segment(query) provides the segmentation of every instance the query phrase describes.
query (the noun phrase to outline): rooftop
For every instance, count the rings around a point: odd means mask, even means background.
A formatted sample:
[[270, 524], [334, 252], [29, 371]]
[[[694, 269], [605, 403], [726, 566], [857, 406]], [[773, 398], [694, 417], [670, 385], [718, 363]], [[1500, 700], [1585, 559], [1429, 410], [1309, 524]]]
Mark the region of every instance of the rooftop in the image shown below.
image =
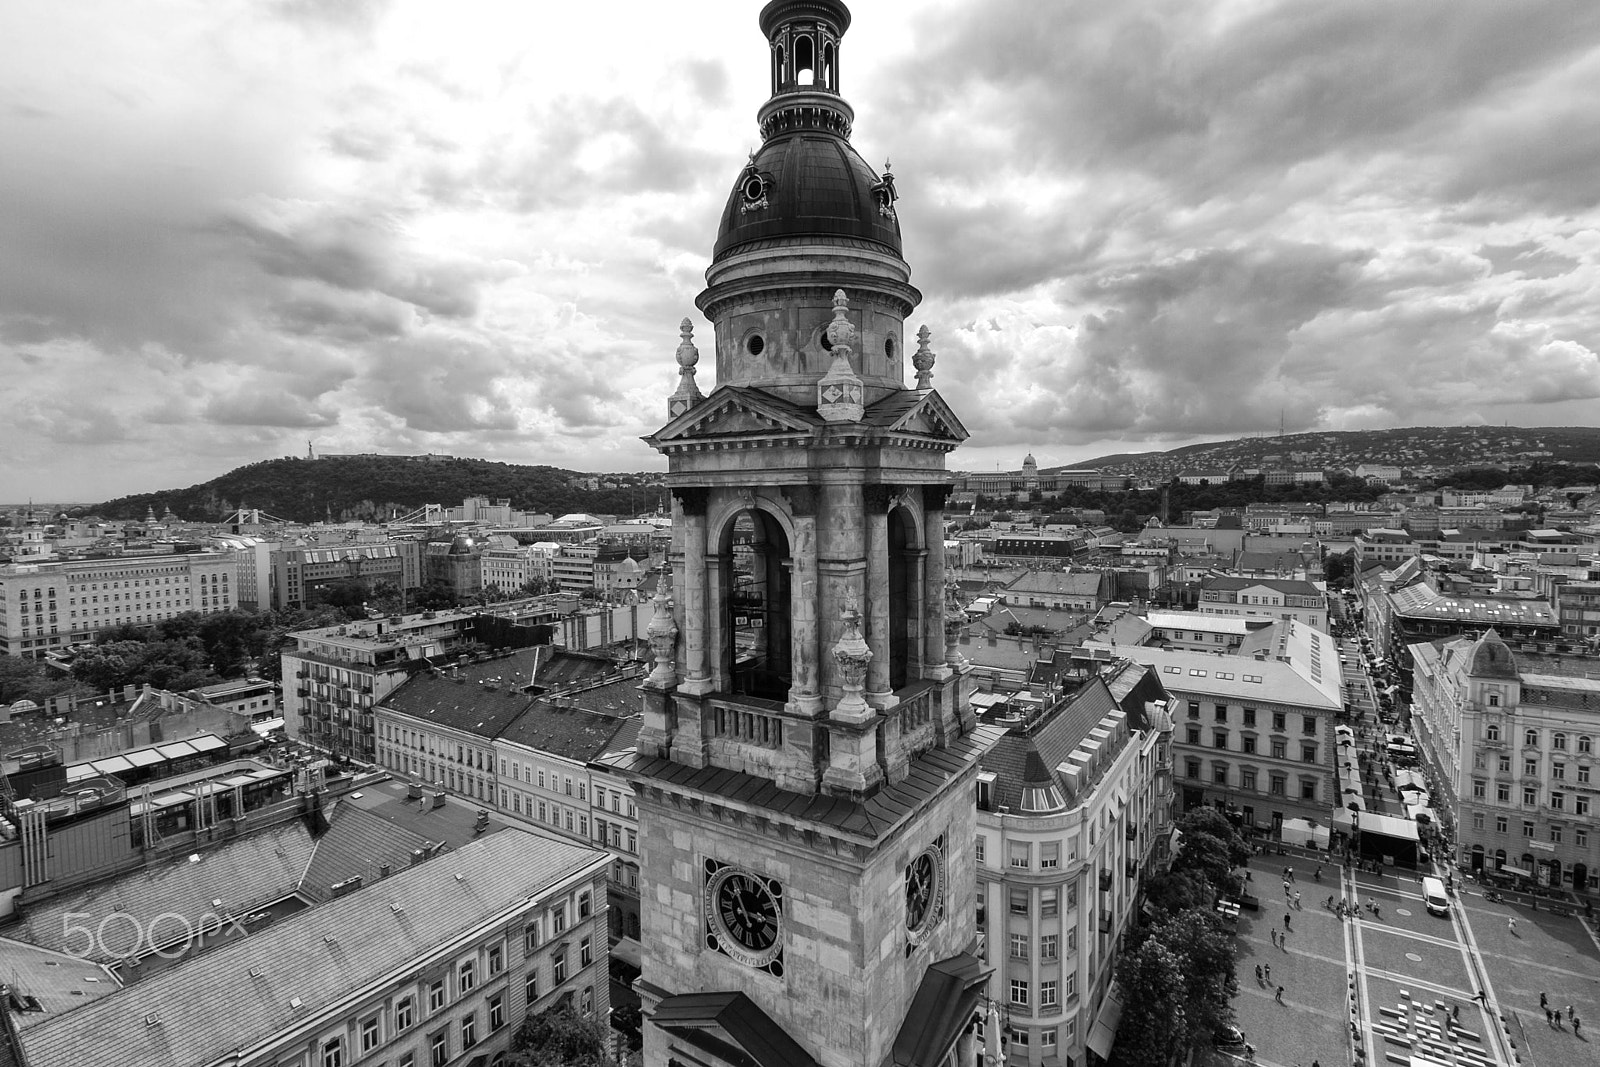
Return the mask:
[[90, 1067], [101, 1064], [176, 1067], [212, 1062], [269, 1039], [345, 997], [388, 978], [411, 962], [604, 859], [603, 852], [522, 832], [497, 834], [395, 875], [382, 884], [299, 913], [69, 1013], [54, 1014], [21, 1032], [20, 1039], [29, 1067]]

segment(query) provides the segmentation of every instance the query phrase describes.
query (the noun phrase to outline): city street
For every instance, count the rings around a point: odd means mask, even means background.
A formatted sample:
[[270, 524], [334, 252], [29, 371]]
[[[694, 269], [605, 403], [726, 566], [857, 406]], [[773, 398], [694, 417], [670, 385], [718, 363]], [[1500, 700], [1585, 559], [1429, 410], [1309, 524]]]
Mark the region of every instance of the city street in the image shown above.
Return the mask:
[[[1253, 857], [1247, 891], [1261, 900], [1261, 911], [1243, 913], [1240, 920], [1238, 1023], [1256, 1049], [1256, 1063], [1272, 1067], [1352, 1065], [1358, 1041], [1367, 1065], [1405, 1064], [1412, 1053], [1442, 1064], [1553, 1067], [1600, 1065], [1600, 1039], [1587, 1028], [1600, 1025], [1600, 949], [1580, 919], [1505, 903], [1489, 903], [1458, 885], [1450, 917], [1431, 916], [1423, 906], [1418, 875], [1353, 873], [1324, 863], [1320, 883], [1311, 876], [1319, 863], [1303, 855]], [[1571, 1006], [1583, 1029], [1578, 1036], [1565, 1018], [1558, 1030], [1539, 1007], [1541, 991], [1552, 1008]], [[1343, 921], [1325, 906], [1330, 894], [1361, 902], [1361, 918]], [[1286, 907], [1282, 886], [1284, 866], [1293, 865], [1302, 908]], [[1214, 1063], [1240, 1062], [1240, 1058], [1216, 1053]], [[1290, 917], [1288, 936], [1278, 945], [1286, 914]], [[1263, 966], [1263, 982], [1255, 980], [1256, 965]]]

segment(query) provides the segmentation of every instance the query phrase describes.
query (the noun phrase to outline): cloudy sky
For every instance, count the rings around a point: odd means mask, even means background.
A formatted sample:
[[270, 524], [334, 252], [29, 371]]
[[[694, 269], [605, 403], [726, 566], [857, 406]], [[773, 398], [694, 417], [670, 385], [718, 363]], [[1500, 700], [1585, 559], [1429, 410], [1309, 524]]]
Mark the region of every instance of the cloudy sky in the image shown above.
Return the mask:
[[[694, 310], [720, 210], [749, 149], [768, 86], [757, 0], [581, 4], [472, 2], [5, 0], [0, 26], [0, 500], [83, 500], [191, 484], [250, 461], [317, 450], [445, 453], [590, 470], [665, 469], [637, 437], [664, 422], [681, 317], [695, 318], [710, 389], [709, 327]], [[951, 463], [961, 469], [1013, 468], [1030, 449], [1044, 465], [1251, 433], [1488, 422], [1530, 426], [1600, 423], [1600, 5], [1590, 0], [1342, 0], [1338, 3], [1224, 0], [858, 0], [841, 55], [844, 94], [858, 112], [853, 143], [874, 166], [893, 159], [906, 252], [939, 360], [934, 377], [974, 434]]]

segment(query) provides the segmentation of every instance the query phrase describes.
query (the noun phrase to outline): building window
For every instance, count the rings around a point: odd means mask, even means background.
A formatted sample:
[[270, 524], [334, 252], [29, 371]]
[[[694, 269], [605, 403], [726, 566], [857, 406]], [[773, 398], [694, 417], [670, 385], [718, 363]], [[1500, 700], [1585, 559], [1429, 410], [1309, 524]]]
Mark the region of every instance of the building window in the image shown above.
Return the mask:
[[1539, 734], [1537, 730], [1533, 729], [1529, 729], [1525, 731], [1524, 745], [1528, 747], [1538, 747], [1539, 743]]
[[476, 1022], [475, 1015], [469, 1014], [460, 1021], [461, 1044], [464, 1051], [475, 1046], [477, 1042], [476, 1033]]
[[1197, 780], [1200, 776], [1200, 760], [1191, 758], [1185, 761], [1186, 777]]
[[1057, 983], [1053, 981], [1042, 981], [1040, 987], [1040, 1007], [1054, 1007], [1057, 1003]]
[[1269, 792], [1271, 795], [1282, 796], [1286, 795], [1286, 776], [1279, 774], [1272, 774], [1270, 780]]
[[1500, 704], [1500, 699], [1498, 694], [1492, 694], [1492, 693], [1487, 696], [1488, 707], [1498, 707]]
[[1253, 754], [1257, 751], [1256, 738], [1252, 735], [1242, 735], [1241, 740], [1241, 751], [1247, 754]]
[[1527, 759], [1524, 763], [1524, 775], [1528, 777], [1538, 777], [1538, 759]]
[[1480, 812], [1473, 812], [1473, 828], [1480, 831], [1484, 829], [1485, 823], [1484, 813]]
[[1270, 750], [1272, 758], [1277, 759], [1286, 759], [1286, 741], [1281, 738], [1272, 738], [1270, 744]]
[[1256, 771], [1252, 769], [1242, 769], [1240, 776], [1240, 788], [1247, 791], [1255, 791], [1257, 787], [1256, 782]]
[[1243, 717], [1243, 725], [1253, 727], [1257, 725], [1257, 711], [1253, 708], [1246, 707], [1242, 709]]
[[1012, 842], [1009, 846], [1009, 865], [1013, 868], [1030, 868], [1030, 846], [1026, 843]]
[[1574, 798], [1575, 814], [1582, 816], [1590, 814], [1590, 801], [1589, 797], [1583, 795], [1579, 795]]
[[1040, 942], [1040, 958], [1046, 960], [1053, 960], [1057, 958], [1058, 952], [1058, 934], [1041, 935]]
[[1196, 719], [1200, 718], [1201, 710], [1201, 704], [1197, 701], [1192, 700], [1188, 702], [1188, 718], [1192, 719]]
[[525, 996], [526, 1004], [530, 1010], [539, 997], [539, 987], [537, 971], [533, 970], [527, 976], [525, 982]]
[[985, 864], [986, 860], [986, 840], [981, 834], [975, 838], [975, 852], [976, 862], [981, 866]]
[[[1026, 1006], [1030, 1003], [1030, 995], [1029, 983], [1024, 979], [1010, 979], [1010, 1002], [1015, 1005]], [[332, 1067], [338, 1067], [337, 1063]]]
[[1301, 779], [1301, 799], [1315, 801], [1317, 792], [1317, 783], [1315, 779]]
[[1553, 791], [1551, 794], [1550, 804], [1551, 808], [1558, 811], [1565, 810], [1565, 796], [1563, 792], [1557, 791]]
[[1041, 842], [1040, 851], [1040, 869], [1056, 869], [1059, 865], [1059, 853], [1060, 847], [1059, 842]]
[[1497, 783], [1496, 787], [1497, 801], [1501, 803], [1509, 803], [1509, 785], [1506, 783]]
[[1220, 723], [1226, 723], [1228, 718], [1227, 707], [1225, 704], [1218, 704], [1214, 706], [1214, 721]]
[[1186, 743], [1197, 746], [1201, 744], [1201, 737], [1199, 725], [1190, 724], [1186, 730]]
[[1028, 943], [1029, 939], [1027, 933], [1012, 933], [1009, 935], [1010, 953], [1011, 957], [1017, 959], [1028, 959]]
[[1213, 765], [1213, 783], [1225, 786], [1228, 780], [1228, 765], [1224, 763], [1217, 763]]
[[475, 960], [467, 960], [460, 964], [458, 971], [458, 995], [463, 994], [473, 989], [476, 983]]
[[1549, 842], [1558, 844], [1562, 842], [1562, 828], [1558, 826], [1551, 826], [1549, 829]]
[[1011, 914], [1024, 915], [1029, 914], [1029, 891], [1025, 889], [1012, 888], [1009, 892], [1009, 909]]
[[402, 1031], [410, 1027], [414, 1020], [414, 999], [410, 996], [405, 996], [396, 1001], [395, 1008], [395, 1026], [397, 1031]]
[[1057, 1047], [1057, 1032], [1056, 1028], [1045, 1028], [1039, 1031], [1040, 1037], [1040, 1047], [1051, 1048]]
[[1576, 781], [1582, 784], [1586, 784], [1590, 782], [1590, 766], [1580, 764], [1576, 769]]
[[1536, 787], [1526, 786], [1523, 788], [1522, 801], [1525, 806], [1534, 806], [1537, 802], [1537, 791]]
[[540, 942], [540, 923], [538, 919], [533, 919], [525, 929], [525, 952], [531, 954], [536, 948]]
[[488, 974], [497, 976], [504, 968], [504, 949], [502, 945], [496, 944], [488, 947]]
[[1522, 836], [1532, 839], [1535, 835], [1535, 825], [1533, 821], [1529, 820], [1524, 820], [1522, 826]]
[[324, 1042], [321, 1052], [321, 1067], [343, 1067], [343, 1049], [342, 1038], [336, 1037]]
[[1272, 712], [1272, 729], [1281, 731], [1286, 729], [1286, 714], [1282, 712]]
[[587, 891], [578, 894], [578, 917], [579, 921], [589, 918], [592, 910], [591, 899], [591, 894]]
[[1509, 774], [1511, 770], [1511, 756], [1502, 754], [1498, 760], [1498, 765], [1499, 773], [1504, 774]]
[[430, 1037], [430, 1067], [444, 1067], [448, 1060], [448, 1035], [446, 1030], [440, 1030]]
[[1558, 761], [1552, 763], [1551, 773], [1552, 779], [1563, 780], [1565, 777], [1565, 763]]
[[445, 982], [441, 979], [432, 983], [429, 988], [429, 1012], [434, 1013], [440, 1011], [445, 1003]]
[[580, 966], [589, 966], [593, 961], [592, 937], [584, 937], [580, 944]]
[[1487, 786], [1486, 782], [1479, 780], [1474, 780], [1472, 787], [1472, 794], [1475, 799], [1485, 799]]
[[1488, 741], [1500, 741], [1500, 728], [1498, 724], [1494, 723], [1488, 723], [1485, 728], [1485, 736]]
[[1302, 744], [1302, 762], [1309, 763], [1317, 763], [1317, 744]]
[[553, 983], [558, 985], [565, 981], [567, 958], [565, 950], [561, 950], [552, 955], [552, 977]]
[[1040, 889], [1041, 917], [1052, 917], [1058, 915], [1058, 888], [1053, 886]]
[[1577, 741], [1577, 751], [1581, 754], [1588, 754], [1592, 752], [1592, 738], [1588, 735], [1579, 735]]
[[1309, 715], [1302, 715], [1302, 732], [1306, 735], [1313, 735], [1317, 733], [1317, 720], [1315, 716]]
[[1214, 732], [1214, 743], [1213, 747], [1219, 749], [1228, 749], [1228, 732], [1224, 730], [1218, 730]]
[[1567, 746], [1567, 734], [1558, 732], [1552, 735], [1552, 745], [1555, 750], [1565, 750]]
[[1067, 998], [1070, 999], [1077, 996], [1077, 976], [1075, 972], [1070, 972], [1065, 975], [1064, 984], [1064, 991]]
[[580, 1011], [583, 1016], [587, 1017], [593, 1014], [594, 1009], [593, 990], [593, 986], [585, 986], [582, 992], [580, 1003]]
[[1579, 848], [1587, 849], [1588, 845], [1588, 833], [1586, 828], [1575, 828], [1575, 845]]
[[361, 1049], [363, 1054], [370, 1052], [377, 1047], [380, 1042], [379, 1022], [378, 1017], [374, 1016], [360, 1022], [360, 1037]]
[[553, 907], [551, 913], [553, 934], [559, 934], [565, 930], [567, 922], [566, 908], [564, 902]]
[[1508, 816], [1501, 815], [1496, 817], [1496, 825], [1495, 829], [1497, 833], [1502, 834], [1508, 833]]

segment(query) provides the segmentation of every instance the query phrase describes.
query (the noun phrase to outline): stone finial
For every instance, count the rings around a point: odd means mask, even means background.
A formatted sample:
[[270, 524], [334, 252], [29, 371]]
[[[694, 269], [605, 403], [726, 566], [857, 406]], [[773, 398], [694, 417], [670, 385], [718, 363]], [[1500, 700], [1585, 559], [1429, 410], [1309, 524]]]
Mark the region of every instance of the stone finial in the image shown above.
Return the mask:
[[944, 601], [943, 626], [945, 634], [945, 662], [953, 667], [961, 668], [966, 665], [959, 651], [959, 642], [966, 619], [959, 596], [960, 588], [954, 576], [947, 574], [944, 592]]
[[676, 640], [680, 631], [675, 622], [671, 595], [670, 572], [664, 572], [653, 600], [654, 613], [646, 631], [648, 642], [654, 658], [654, 667], [646, 680], [649, 685], [663, 689], [671, 688], [677, 681], [675, 662]]
[[834, 711], [836, 715], [854, 718], [871, 712], [863, 696], [866, 672], [873, 655], [861, 632], [859, 612], [851, 605], [841, 609], [842, 634], [830, 650], [838, 669], [840, 682], [843, 693]]
[[692, 339], [693, 329], [691, 320], [686, 317], [680, 323], [680, 342], [676, 351], [676, 361], [679, 367], [680, 381], [677, 389], [669, 399], [669, 418], [677, 418], [704, 399], [695, 381], [696, 368], [699, 358], [699, 352]]
[[911, 362], [916, 371], [917, 389], [922, 390], [932, 389], [932, 370], [936, 357], [934, 352], [929, 348], [930, 332], [927, 326], [923, 325], [917, 331], [918, 346]]
[[864, 384], [851, 368], [850, 359], [857, 337], [857, 330], [848, 318], [848, 300], [843, 290], [835, 291], [833, 302], [833, 320], [828, 324], [826, 332], [833, 358], [827, 373], [818, 382], [818, 413], [826, 422], [859, 422], [864, 412]]

